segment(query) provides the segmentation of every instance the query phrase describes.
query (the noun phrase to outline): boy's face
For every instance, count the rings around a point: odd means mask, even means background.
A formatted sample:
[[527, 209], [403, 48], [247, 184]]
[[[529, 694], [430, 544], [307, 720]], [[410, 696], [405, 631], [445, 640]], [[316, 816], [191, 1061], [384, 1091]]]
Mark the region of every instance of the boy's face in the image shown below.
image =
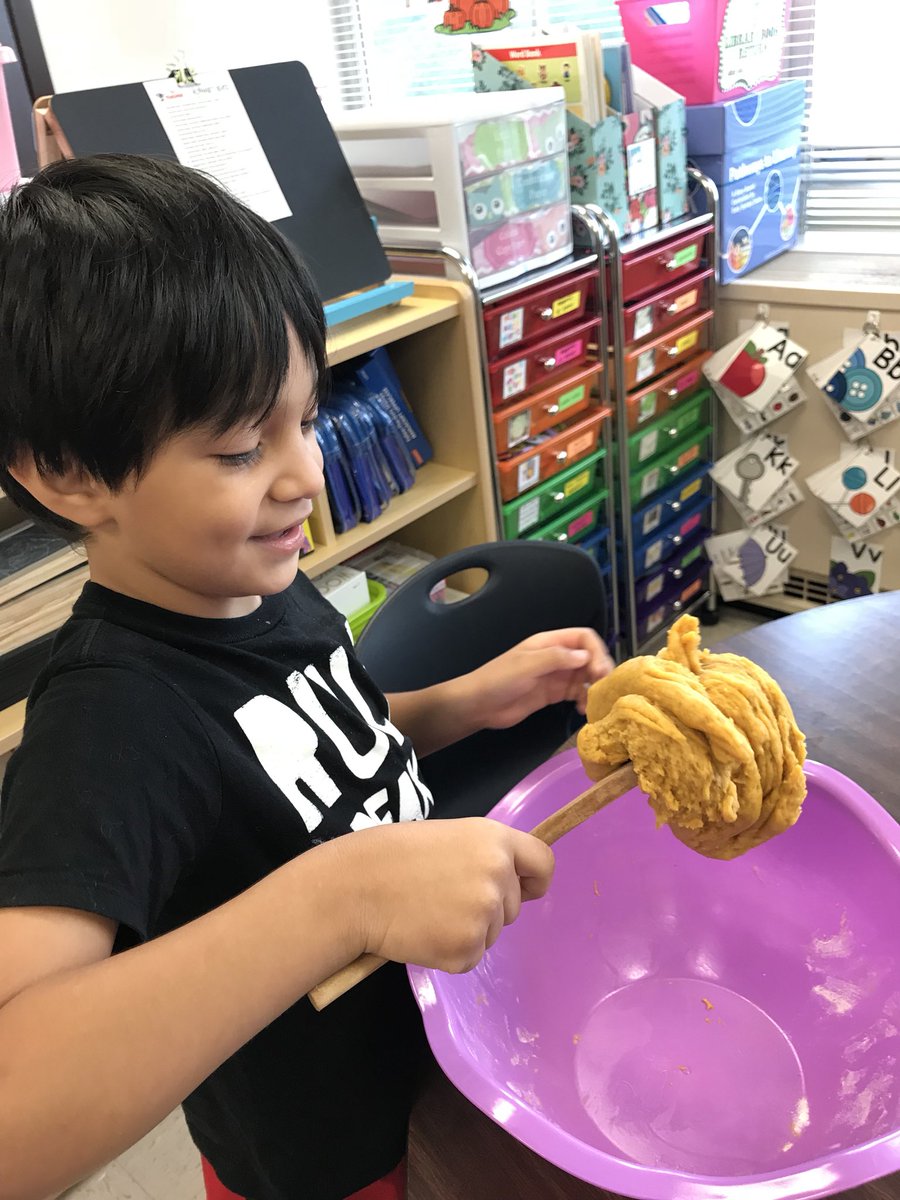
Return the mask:
[[312, 425], [316, 410], [315, 380], [303, 353], [292, 334], [291, 365], [275, 409], [262, 425], [232, 430], [220, 437], [200, 428], [177, 436], [157, 451], [142, 478], [103, 498], [103, 520], [93, 527], [87, 545], [92, 579], [117, 591], [177, 612], [204, 617], [244, 616], [258, 606], [260, 596], [284, 591], [296, 575], [303, 523], [312, 510], [312, 500], [324, 487], [321, 456]]

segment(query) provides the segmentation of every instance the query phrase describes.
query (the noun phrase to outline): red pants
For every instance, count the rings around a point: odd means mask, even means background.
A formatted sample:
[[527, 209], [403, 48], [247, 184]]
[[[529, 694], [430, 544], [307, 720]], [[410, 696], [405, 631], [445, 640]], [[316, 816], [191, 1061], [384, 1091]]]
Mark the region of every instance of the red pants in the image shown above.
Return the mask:
[[[405, 1200], [406, 1192], [406, 1166], [404, 1161], [391, 1174], [348, 1197], [347, 1200]], [[228, 1189], [219, 1181], [212, 1167], [206, 1160], [202, 1158], [203, 1177], [206, 1190], [207, 1200], [243, 1200]]]

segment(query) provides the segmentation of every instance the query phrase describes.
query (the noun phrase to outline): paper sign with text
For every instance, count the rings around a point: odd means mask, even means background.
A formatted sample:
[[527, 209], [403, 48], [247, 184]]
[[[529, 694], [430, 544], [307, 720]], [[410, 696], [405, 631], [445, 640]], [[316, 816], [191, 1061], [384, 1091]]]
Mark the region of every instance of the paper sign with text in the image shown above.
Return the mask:
[[882, 548], [869, 545], [863, 542], [852, 542], [840, 537], [832, 537], [831, 544], [828, 580], [829, 594], [836, 599], [847, 599], [875, 593], [880, 590], [884, 552]]

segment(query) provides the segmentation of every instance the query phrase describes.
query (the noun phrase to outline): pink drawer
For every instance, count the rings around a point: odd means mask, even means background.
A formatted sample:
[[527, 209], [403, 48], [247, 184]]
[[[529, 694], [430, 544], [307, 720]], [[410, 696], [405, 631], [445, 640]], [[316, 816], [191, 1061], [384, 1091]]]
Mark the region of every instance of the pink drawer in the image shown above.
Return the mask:
[[657, 338], [626, 351], [623, 357], [626, 388], [629, 392], [708, 348], [712, 315], [711, 311], [704, 311], [687, 322], [678, 325]]
[[557, 330], [577, 323], [585, 314], [591, 293], [595, 290], [596, 270], [590, 270], [577, 275], [569, 275], [554, 282], [485, 307], [484, 322], [488, 359], [508, 355], [510, 347], [523, 344]]
[[677, 279], [697, 271], [701, 265], [708, 228], [690, 232], [643, 252], [625, 256], [622, 263], [623, 301], [628, 302], [664, 287]]
[[667, 288], [659, 294], [625, 305], [623, 312], [625, 344], [637, 342], [659, 334], [679, 323], [701, 309], [709, 307], [709, 281], [714, 272], [710, 268]]
[[499, 408], [545, 387], [564, 372], [568, 373], [585, 364], [590, 358], [597, 339], [600, 321], [595, 318], [560, 331], [489, 365], [491, 400], [494, 408]]
[[627, 424], [629, 432], [635, 432], [662, 415], [706, 382], [701, 370], [703, 362], [710, 357], [711, 351], [706, 350], [682, 363], [652, 383], [629, 395], [626, 402]]
[[568, 420], [582, 412], [589, 406], [592, 392], [602, 370], [599, 364], [591, 365], [557, 381], [550, 387], [533, 394], [521, 402], [509, 406], [493, 415], [495, 449], [498, 454], [505, 453], [563, 420]]
[[523, 492], [591, 454], [597, 447], [603, 422], [611, 413], [610, 408], [598, 408], [568, 425], [547, 431], [519, 447], [512, 453], [497, 461], [501, 496], [504, 501], [510, 501]]

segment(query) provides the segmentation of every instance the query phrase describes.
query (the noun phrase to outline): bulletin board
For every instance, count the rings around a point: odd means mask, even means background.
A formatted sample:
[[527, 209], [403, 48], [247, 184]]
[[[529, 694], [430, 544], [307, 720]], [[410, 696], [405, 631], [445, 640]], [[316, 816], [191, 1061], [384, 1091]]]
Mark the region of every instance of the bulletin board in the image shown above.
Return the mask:
[[[292, 214], [272, 222], [300, 252], [311, 271], [323, 300], [332, 300], [347, 293], [385, 282], [392, 272], [307, 68], [297, 61], [236, 69], [229, 72]], [[57, 94], [52, 99], [53, 113], [74, 154], [129, 153], [178, 158], [142, 83]]]

